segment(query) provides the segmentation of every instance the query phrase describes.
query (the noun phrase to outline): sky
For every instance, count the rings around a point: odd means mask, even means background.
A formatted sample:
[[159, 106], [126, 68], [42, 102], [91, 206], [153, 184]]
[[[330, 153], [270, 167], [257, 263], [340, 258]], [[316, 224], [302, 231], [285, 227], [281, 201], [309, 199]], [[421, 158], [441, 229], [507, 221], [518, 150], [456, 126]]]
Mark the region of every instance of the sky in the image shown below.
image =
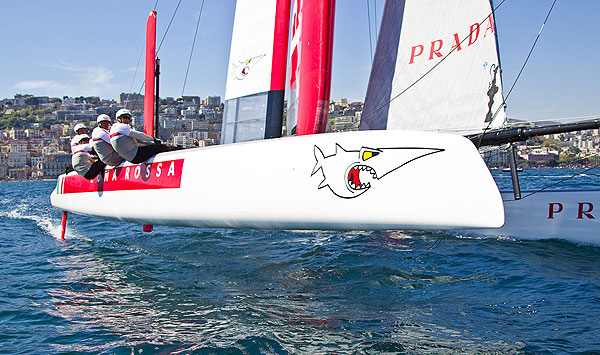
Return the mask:
[[[0, 30], [2, 49], [0, 60], [0, 98], [12, 98], [16, 94], [57, 97], [95, 96], [116, 100], [121, 92], [139, 92], [143, 81], [143, 59], [139, 61], [144, 46], [146, 17], [155, 6], [158, 13], [157, 40], [161, 62], [160, 96], [164, 97], [224, 95], [235, 0], [205, 0], [185, 89], [183, 85], [202, 0], [182, 0], [176, 13], [178, 1], [172, 0], [0, 0]], [[600, 0], [558, 0], [524, 71], [507, 101], [507, 113], [510, 118], [536, 121], [577, 117], [600, 116], [600, 70], [598, 64], [600, 49], [597, 33], [597, 15], [600, 11]], [[346, 98], [350, 101], [364, 101], [371, 63], [371, 48], [375, 49], [375, 38], [385, 0], [336, 0], [331, 99]], [[493, 0], [498, 7], [496, 19], [505, 94], [513, 83], [554, 0]], [[371, 26], [371, 43], [369, 39], [369, 22]], [[174, 13], [174, 17], [167, 33], [167, 28]]]

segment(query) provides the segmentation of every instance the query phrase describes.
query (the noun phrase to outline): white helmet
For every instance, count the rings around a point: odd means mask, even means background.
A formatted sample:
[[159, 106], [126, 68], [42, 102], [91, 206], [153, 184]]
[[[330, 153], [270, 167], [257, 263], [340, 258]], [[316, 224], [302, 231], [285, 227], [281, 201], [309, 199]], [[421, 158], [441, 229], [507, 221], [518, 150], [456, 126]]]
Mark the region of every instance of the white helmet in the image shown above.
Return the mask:
[[80, 134], [79, 137], [79, 141], [83, 140], [84, 139], [88, 139], [89, 141], [90, 137], [90, 136], [86, 134]]
[[115, 117], [117, 120], [120, 116], [124, 115], [127, 115], [132, 116], [131, 112], [127, 109], [121, 109], [117, 111]]
[[110, 117], [108, 115], [104, 114], [100, 114], [97, 118], [96, 120], [99, 125], [100, 122], [107, 121], [110, 123]]
[[74, 128], [74, 132], [77, 133], [78, 130], [84, 128], [85, 130], [86, 126], [84, 124], [80, 123], [78, 124], [76, 124]]
[[79, 134], [81, 135], [76, 135], [72, 138], [71, 142], [71, 146], [74, 146], [80, 144], [80, 141], [85, 138], [90, 139], [90, 137], [86, 134]]

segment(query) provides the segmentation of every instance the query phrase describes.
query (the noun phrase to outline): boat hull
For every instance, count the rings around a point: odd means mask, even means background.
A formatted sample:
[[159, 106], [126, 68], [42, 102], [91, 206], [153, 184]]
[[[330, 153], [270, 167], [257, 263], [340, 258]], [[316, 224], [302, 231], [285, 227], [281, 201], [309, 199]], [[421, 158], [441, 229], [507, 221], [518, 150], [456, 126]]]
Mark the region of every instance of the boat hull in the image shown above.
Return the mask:
[[52, 205], [64, 210], [86, 215], [135, 223], [205, 227], [280, 229], [452, 229], [501, 227], [504, 218], [501, 198], [493, 179], [472, 143], [463, 137], [436, 133], [397, 131], [367, 131], [312, 135], [233, 144], [162, 153], [142, 165], [126, 163], [106, 171], [103, 177], [88, 181], [73, 173], [59, 177], [57, 187], [50, 197]]
[[549, 239], [553, 238], [564, 239], [577, 242], [600, 244], [600, 190], [560, 190], [558, 191], [543, 191], [527, 196], [531, 191], [522, 191], [523, 199], [515, 200], [512, 192], [502, 192], [505, 212], [505, 224], [502, 228], [470, 231], [489, 236], [497, 236], [516, 237], [522, 239]]

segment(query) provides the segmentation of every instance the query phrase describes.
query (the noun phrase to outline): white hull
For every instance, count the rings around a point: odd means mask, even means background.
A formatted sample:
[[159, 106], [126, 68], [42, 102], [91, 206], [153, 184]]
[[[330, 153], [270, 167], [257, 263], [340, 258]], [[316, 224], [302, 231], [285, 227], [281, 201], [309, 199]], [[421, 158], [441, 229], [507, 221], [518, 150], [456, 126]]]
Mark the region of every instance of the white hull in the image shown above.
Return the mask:
[[128, 163], [105, 173], [103, 181], [89, 181], [73, 174], [59, 177], [57, 188], [51, 195], [51, 205], [67, 211], [98, 217], [145, 224], [217, 227], [281, 229], [456, 229], [501, 227], [504, 219], [501, 197], [489, 172], [471, 142], [460, 136], [435, 133], [399, 131], [366, 131], [292, 137], [185, 150], [158, 154], [150, 164], [132, 165]]
[[[566, 190], [562, 191], [545, 191], [539, 192], [520, 200], [515, 201], [512, 192], [502, 192], [504, 202], [505, 214], [505, 223], [502, 228], [471, 231], [471, 232], [490, 236], [502, 236], [515, 237], [523, 239], [544, 239], [557, 238], [578, 242], [600, 244], [600, 190], [591, 191], [585, 190]], [[523, 190], [522, 195], [526, 196], [529, 192]]]

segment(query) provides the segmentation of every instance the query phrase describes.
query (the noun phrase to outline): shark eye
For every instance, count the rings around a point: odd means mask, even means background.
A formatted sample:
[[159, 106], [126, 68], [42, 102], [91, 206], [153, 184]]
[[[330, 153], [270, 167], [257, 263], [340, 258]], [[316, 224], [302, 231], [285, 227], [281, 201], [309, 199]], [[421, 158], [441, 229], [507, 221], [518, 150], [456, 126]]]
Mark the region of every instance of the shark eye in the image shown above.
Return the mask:
[[379, 154], [379, 152], [375, 151], [363, 151], [362, 154], [362, 160], [365, 161]]

